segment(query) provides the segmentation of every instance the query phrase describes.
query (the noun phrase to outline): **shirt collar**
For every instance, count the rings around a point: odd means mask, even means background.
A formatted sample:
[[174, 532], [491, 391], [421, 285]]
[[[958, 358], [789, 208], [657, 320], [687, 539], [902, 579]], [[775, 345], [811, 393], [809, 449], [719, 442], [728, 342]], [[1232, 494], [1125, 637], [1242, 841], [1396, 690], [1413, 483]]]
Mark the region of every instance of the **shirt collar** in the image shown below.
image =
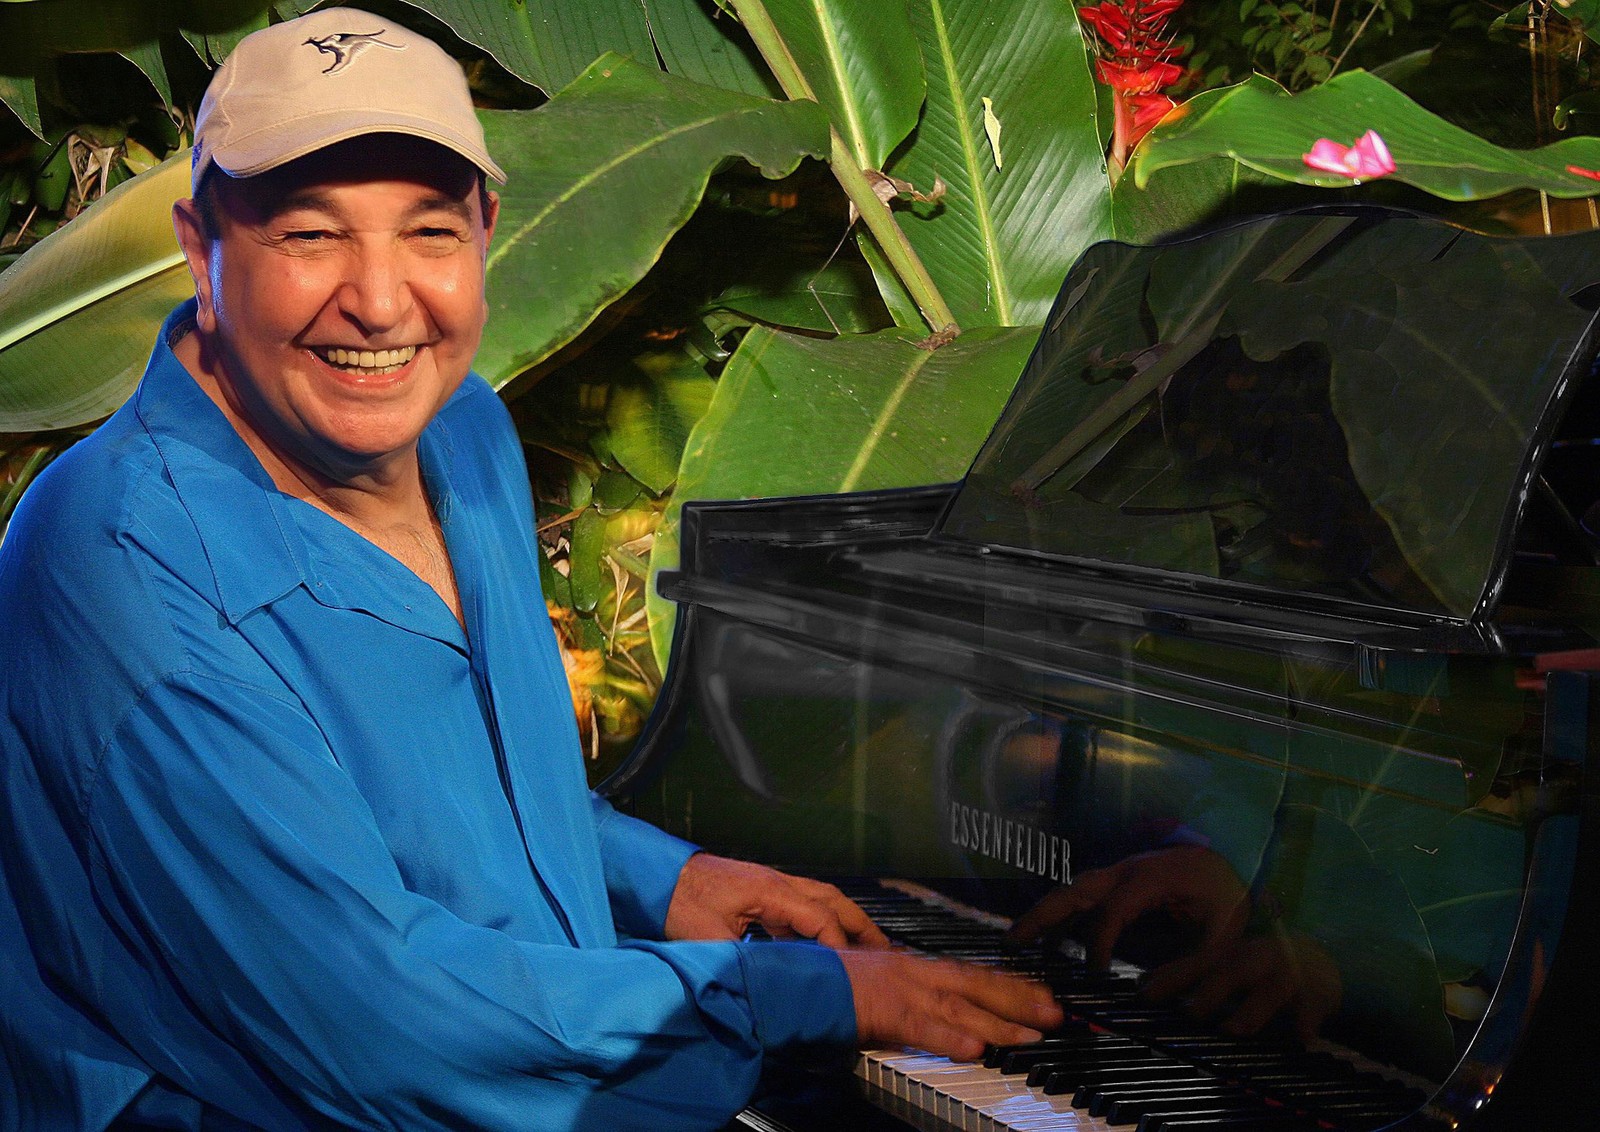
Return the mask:
[[[155, 445], [175, 491], [193, 523], [212, 572], [221, 611], [231, 625], [304, 584], [320, 598], [354, 606], [362, 604], [360, 597], [335, 598], [340, 589], [326, 580], [294, 510], [301, 505], [280, 491], [238, 432], [174, 354], [171, 346], [193, 328], [197, 305], [192, 298], [175, 309], [163, 325], [134, 400], [134, 410]], [[437, 417], [427, 426], [420, 443], [425, 472], [448, 484], [453, 452], [445, 427]]]
[[202, 390], [174, 354], [171, 346], [193, 327], [197, 303], [191, 298], [173, 311], [163, 325], [135, 398], [135, 412], [151, 437], [178, 496], [195, 527], [211, 568], [222, 612], [233, 625], [254, 610], [282, 596], [306, 579], [304, 545], [280, 507], [283, 498], [258, 460], [212, 399]]

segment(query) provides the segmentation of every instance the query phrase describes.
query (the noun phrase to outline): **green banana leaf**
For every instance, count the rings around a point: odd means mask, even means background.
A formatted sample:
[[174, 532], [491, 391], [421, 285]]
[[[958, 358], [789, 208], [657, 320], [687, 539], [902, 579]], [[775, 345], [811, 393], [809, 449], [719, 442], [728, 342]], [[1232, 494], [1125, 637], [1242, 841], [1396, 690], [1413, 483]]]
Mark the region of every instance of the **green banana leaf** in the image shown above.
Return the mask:
[[244, 37], [268, 25], [273, 13], [282, 21], [303, 15], [321, 4], [323, 0], [272, 0], [271, 4], [259, 0], [211, 0], [188, 13], [179, 32], [208, 68], [220, 65]]
[[720, 9], [714, 0], [643, 0], [656, 49], [669, 72], [697, 82], [755, 95], [782, 98], [781, 89], [733, 15]]
[[606, 434], [600, 442], [629, 475], [658, 497], [671, 488], [677, 477], [680, 459], [693, 426], [707, 411], [717, 384], [693, 358], [682, 352], [663, 351], [634, 358], [626, 377], [612, 381], [606, 412]]
[[155, 329], [174, 305], [194, 292], [169, 217], [173, 202], [189, 194], [189, 153], [184, 151], [113, 190], [68, 225], [35, 246], [0, 275], [0, 432], [23, 432], [72, 426], [99, 419], [116, 408], [135, 385], [147, 359]]
[[[1097, 97], [1074, 8], [1054, 0], [911, 0], [909, 6], [928, 76], [928, 97], [919, 127], [886, 171], [929, 193], [941, 179], [948, 188], [939, 204], [914, 204], [899, 213], [899, 222], [962, 326], [1041, 324], [1069, 267], [1086, 245], [1111, 235], [1109, 189], [1095, 109]], [[998, 152], [985, 132], [985, 99], [1001, 129]]]
[[410, 4], [437, 17], [462, 39], [485, 50], [511, 73], [552, 94], [569, 84], [599, 56], [608, 51], [630, 55], [642, 62], [654, 62], [654, 49], [646, 16], [639, 0], [584, 0], [583, 4], [564, 0], [405, 0]]
[[159, 41], [153, 39], [122, 49], [119, 53], [138, 68], [150, 81], [164, 104], [171, 105], [173, 100], [172, 89]]
[[709, 305], [708, 309], [730, 311], [767, 324], [822, 333], [863, 333], [885, 327], [887, 323], [870, 273], [862, 262], [851, 260], [835, 260], [818, 270], [814, 258], [784, 253], [790, 249], [774, 248], [775, 254], [763, 257], [750, 281], [728, 288]]
[[36, 85], [41, 77], [51, 85], [55, 58], [64, 53], [116, 52], [129, 60], [148, 77], [163, 100], [170, 103], [173, 91], [159, 44], [162, 35], [178, 32], [208, 68], [220, 62], [244, 35], [268, 24], [269, 10], [286, 19], [311, 11], [321, 0], [209, 0], [186, 4], [154, 4], [147, 0], [55, 0], [37, 4], [5, 0], [0, 5], [0, 97], [34, 134], [42, 136]]
[[478, 356], [477, 370], [498, 386], [572, 339], [609, 303], [637, 282], [655, 261], [669, 238], [693, 213], [711, 173], [727, 158], [741, 156], [774, 178], [792, 171], [803, 156], [827, 153], [826, 121], [813, 102], [779, 103], [685, 81], [615, 55], [603, 57], [547, 105], [536, 110], [483, 113], [489, 145], [507, 171], [499, 224], [487, 261], [490, 319]]
[[[772, 496], [909, 486], [952, 481], [962, 477], [1001, 409], [1038, 336], [1038, 328], [976, 328], [934, 351], [917, 346], [917, 333], [897, 329], [866, 335], [819, 339], [757, 327], [748, 334], [721, 377], [709, 410], [689, 437], [667, 521], [658, 532], [651, 560], [652, 573], [677, 564], [676, 519], [684, 500]], [[672, 606], [658, 597], [650, 586], [651, 643], [664, 670], [671, 633]]]
[[43, 138], [43, 128], [38, 104], [37, 83], [31, 75], [16, 75], [0, 74], [0, 99], [32, 133]]
[[916, 124], [926, 87], [916, 37], [903, 6], [895, 3], [862, 4], [855, 0], [763, 0], [765, 9], [794, 60], [859, 166], [881, 170], [889, 155]]
[[[1207, 223], [1215, 223], [1230, 215], [1264, 213], [1292, 203], [1270, 199], [1268, 193], [1275, 187], [1281, 196], [1284, 183], [1247, 167], [1227, 156], [1217, 156], [1157, 171], [1137, 185], [1133, 176], [1124, 176], [1114, 185], [1112, 194], [1113, 226], [1117, 240], [1146, 244]], [[1200, 92], [1185, 102], [1180, 112], [1187, 117], [1200, 117], [1233, 87]], [[1257, 84], [1274, 91], [1281, 89], [1267, 77], [1253, 74], [1246, 84]]]
[[263, 10], [235, 25], [218, 31], [206, 32], [185, 29], [181, 31], [182, 38], [188, 43], [205, 66], [212, 69], [220, 65], [244, 37], [267, 26], [269, 22], [269, 12]]
[[1130, 170], [1136, 184], [1143, 187], [1159, 171], [1226, 156], [1259, 173], [1279, 180], [1326, 187], [1349, 185], [1352, 179], [1315, 170], [1305, 164], [1303, 157], [1321, 137], [1347, 146], [1371, 128], [1383, 138], [1397, 167], [1391, 177], [1451, 201], [1477, 200], [1526, 187], [1560, 197], [1592, 196], [1600, 187], [1596, 179], [1569, 171], [1571, 167], [1600, 172], [1600, 137], [1573, 137], [1533, 150], [1502, 149], [1437, 117], [1371, 74], [1354, 70], [1295, 96], [1257, 79], [1230, 88], [1191, 112], [1171, 115], [1148, 135], [1134, 153]]

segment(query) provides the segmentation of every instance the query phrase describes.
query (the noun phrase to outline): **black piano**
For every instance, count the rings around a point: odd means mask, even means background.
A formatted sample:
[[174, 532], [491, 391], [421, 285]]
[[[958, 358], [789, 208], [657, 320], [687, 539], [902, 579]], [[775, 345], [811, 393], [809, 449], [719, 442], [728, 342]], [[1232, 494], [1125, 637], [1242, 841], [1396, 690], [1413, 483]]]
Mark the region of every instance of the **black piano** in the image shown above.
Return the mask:
[[[1275, 216], [1152, 247], [1097, 244], [1076, 263], [1003, 415], [961, 484], [835, 496], [690, 504], [683, 512], [681, 568], [660, 581], [679, 611], [668, 683], [639, 747], [604, 789], [628, 810], [715, 850], [840, 879], [908, 945], [1017, 967], [1053, 983], [1069, 1023], [1041, 1047], [998, 1051], [979, 1067], [893, 1050], [862, 1056], [854, 1078], [798, 1068], [740, 1120], [743, 1128], [1450, 1130], [1600, 1128], [1594, 913], [1600, 894], [1596, 783], [1600, 687], [1600, 379], [1595, 378], [1600, 236], [1492, 238], [1412, 215], [1344, 208]], [[1063, 885], [1145, 867], [1171, 869], [1242, 910], [1229, 932], [1210, 936], [1179, 901], [1146, 912], [1121, 931], [1108, 966], [1089, 963], [1073, 937], [1094, 939], [1093, 916], [1067, 919], [1065, 942], [1014, 948], [1000, 937], [1010, 919]]]

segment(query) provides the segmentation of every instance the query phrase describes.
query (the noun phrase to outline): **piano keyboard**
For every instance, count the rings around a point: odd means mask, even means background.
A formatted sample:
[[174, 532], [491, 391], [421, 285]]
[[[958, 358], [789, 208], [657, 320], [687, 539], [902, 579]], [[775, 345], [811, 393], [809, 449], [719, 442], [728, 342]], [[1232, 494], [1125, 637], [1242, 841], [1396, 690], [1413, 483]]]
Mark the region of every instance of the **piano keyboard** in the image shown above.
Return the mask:
[[1424, 1089], [1362, 1066], [1355, 1057], [1329, 1048], [1308, 1049], [1265, 1038], [1233, 1038], [1210, 1033], [1183, 1013], [1140, 1000], [1132, 968], [1094, 972], [1079, 958], [1037, 949], [1023, 952], [1001, 946], [1002, 920], [956, 907], [931, 892], [895, 882], [846, 888], [896, 942], [928, 952], [1020, 970], [1049, 984], [1069, 1016], [1065, 1026], [1037, 1044], [991, 1050], [983, 1064], [964, 1064], [916, 1051], [886, 1050], [863, 1053], [855, 1070], [873, 1104], [924, 1132], [1266, 1132], [1369, 1132], [1416, 1112], [1429, 1098]]

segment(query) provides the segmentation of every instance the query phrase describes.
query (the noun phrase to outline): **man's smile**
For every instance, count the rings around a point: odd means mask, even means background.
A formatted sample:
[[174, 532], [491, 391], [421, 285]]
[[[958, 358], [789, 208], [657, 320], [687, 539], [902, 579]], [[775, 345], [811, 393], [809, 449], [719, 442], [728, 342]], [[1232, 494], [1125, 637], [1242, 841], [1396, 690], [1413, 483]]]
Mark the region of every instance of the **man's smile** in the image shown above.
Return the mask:
[[412, 360], [420, 347], [412, 345], [393, 349], [375, 350], [350, 349], [339, 347], [311, 347], [312, 351], [325, 362], [334, 367], [361, 376], [381, 376], [397, 372]]

